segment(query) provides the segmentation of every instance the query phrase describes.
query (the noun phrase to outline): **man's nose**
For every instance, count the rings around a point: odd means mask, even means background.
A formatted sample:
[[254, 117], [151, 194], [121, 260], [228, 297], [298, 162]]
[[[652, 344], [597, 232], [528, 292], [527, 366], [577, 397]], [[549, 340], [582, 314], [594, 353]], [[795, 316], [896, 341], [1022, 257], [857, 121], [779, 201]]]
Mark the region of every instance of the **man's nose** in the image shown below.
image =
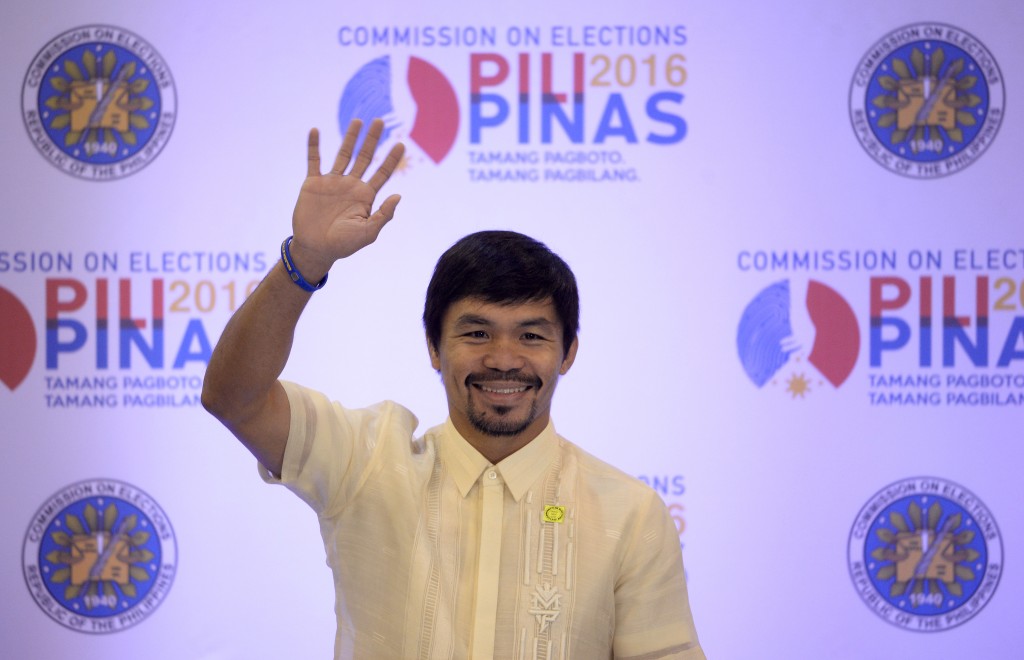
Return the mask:
[[488, 368], [503, 371], [509, 371], [520, 369], [525, 366], [525, 359], [518, 343], [514, 339], [498, 337], [488, 345], [488, 350], [484, 357], [484, 366]]

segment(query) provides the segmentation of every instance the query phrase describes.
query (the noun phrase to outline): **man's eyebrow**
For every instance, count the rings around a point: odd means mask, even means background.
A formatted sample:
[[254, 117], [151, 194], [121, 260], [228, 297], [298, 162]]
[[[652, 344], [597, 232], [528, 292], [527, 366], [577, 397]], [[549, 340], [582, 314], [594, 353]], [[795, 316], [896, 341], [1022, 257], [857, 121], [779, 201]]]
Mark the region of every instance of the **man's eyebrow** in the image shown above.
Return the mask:
[[466, 313], [461, 315], [455, 320], [454, 325], [458, 327], [472, 325], [491, 325], [491, 322], [485, 317], [473, 314]]
[[[485, 316], [469, 313], [460, 316], [453, 322], [456, 327], [472, 326], [475, 325], [489, 326], [493, 325], [492, 321]], [[517, 323], [517, 327], [549, 327], [557, 325], [555, 321], [543, 316], [524, 319]]]
[[521, 321], [518, 325], [518, 327], [549, 327], [557, 325], [554, 321], [546, 317], [537, 317], [535, 318], [528, 319]]

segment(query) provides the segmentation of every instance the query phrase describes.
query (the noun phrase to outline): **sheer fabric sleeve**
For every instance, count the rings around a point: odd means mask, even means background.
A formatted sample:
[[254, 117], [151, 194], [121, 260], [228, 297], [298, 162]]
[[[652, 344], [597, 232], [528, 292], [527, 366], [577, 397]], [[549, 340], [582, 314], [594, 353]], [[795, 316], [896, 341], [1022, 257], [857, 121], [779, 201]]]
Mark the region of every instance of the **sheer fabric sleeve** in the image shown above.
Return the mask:
[[290, 406], [290, 427], [280, 479], [276, 479], [261, 464], [258, 471], [266, 483], [286, 485], [320, 515], [328, 515], [341, 509], [358, 491], [373, 466], [378, 447], [388, 439], [408, 444], [417, 424], [416, 418], [406, 409], [388, 400], [365, 409], [350, 409], [330, 400], [320, 392], [288, 382], [283, 382]]
[[651, 490], [633, 528], [615, 590], [615, 608], [614, 657], [618, 659], [647, 660], [666, 658], [693, 660], [704, 660], [705, 656], [699, 644], [688, 599], [678, 534], [665, 505], [657, 494]]

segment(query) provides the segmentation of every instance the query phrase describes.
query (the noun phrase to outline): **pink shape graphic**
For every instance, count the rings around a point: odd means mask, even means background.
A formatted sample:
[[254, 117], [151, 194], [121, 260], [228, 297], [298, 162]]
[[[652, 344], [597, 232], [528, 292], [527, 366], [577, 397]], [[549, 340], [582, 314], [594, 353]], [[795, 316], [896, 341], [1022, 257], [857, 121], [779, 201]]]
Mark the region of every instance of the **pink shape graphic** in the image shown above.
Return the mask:
[[0, 286], [0, 380], [12, 391], [18, 387], [27, 375], [33, 363], [37, 346], [35, 326], [27, 309], [20, 300], [7, 290]]
[[808, 284], [806, 304], [810, 318], [816, 329], [814, 345], [808, 359], [835, 387], [839, 387], [847, 378], [854, 368], [860, 348], [860, 339], [856, 316], [846, 300], [829, 287], [815, 280], [810, 280]]
[[410, 137], [436, 164], [443, 160], [455, 142], [459, 123], [459, 109], [455, 92], [446, 78], [438, 69], [424, 60], [416, 57], [410, 57], [407, 75], [409, 90], [417, 106], [417, 111]]

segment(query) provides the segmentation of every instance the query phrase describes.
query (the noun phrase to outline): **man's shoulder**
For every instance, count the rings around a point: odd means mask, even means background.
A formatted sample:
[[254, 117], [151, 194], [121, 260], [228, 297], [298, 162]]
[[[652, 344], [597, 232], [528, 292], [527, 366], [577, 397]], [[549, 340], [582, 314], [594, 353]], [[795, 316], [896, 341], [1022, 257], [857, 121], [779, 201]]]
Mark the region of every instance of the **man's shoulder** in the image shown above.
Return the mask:
[[392, 400], [383, 400], [363, 406], [349, 406], [321, 391], [292, 381], [280, 380], [281, 383], [289, 397], [290, 402], [294, 404], [300, 402], [308, 405], [307, 402], [324, 407], [329, 407], [337, 411], [366, 414], [372, 416], [388, 416], [396, 414], [403, 418], [411, 418], [415, 419], [415, 415], [403, 405]]
[[384, 400], [361, 407], [350, 407], [318, 390], [289, 381], [281, 381], [288, 397], [291, 414], [292, 432], [308, 432], [326, 427], [338, 428], [343, 435], [382, 437], [390, 436], [412, 438], [419, 424], [419, 420], [411, 410], [393, 400]]
[[657, 493], [647, 484], [634, 476], [590, 453], [574, 443], [559, 435], [559, 441], [563, 452], [573, 457], [578, 467], [579, 475], [582, 484], [598, 492], [603, 493], [610, 497], [618, 497], [625, 494], [636, 498], [657, 497]]

